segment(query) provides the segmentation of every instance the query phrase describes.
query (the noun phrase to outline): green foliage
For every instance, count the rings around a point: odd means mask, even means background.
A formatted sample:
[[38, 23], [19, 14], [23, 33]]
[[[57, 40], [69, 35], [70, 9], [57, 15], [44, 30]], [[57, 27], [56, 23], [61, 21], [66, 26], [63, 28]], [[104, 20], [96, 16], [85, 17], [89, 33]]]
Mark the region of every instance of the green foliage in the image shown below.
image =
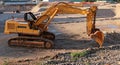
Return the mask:
[[120, 3], [120, 0], [112, 0], [119, 3]]
[[95, 2], [97, 0], [71, 0], [71, 2]]
[[34, 65], [47, 65], [47, 64], [40, 62], [36, 62], [36, 64]]
[[6, 61], [4, 61], [3, 65], [8, 65], [8, 62]]
[[36, 65], [41, 65], [41, 63], [36, 63]]
[[84, 51], [80, 52], [75, 52], [71, 53], [71, 56], [74, 57], [82, 57], [88, 54], [88, 51]]
[[80, 57], [82, 57], [86, 56], [89, 52], [90, 51], [84, 51], [80, 52], [72, 52], [71, 54], [72, 60], [76, 60]]
[[83, 51], [81, 52], [73, 52], [70, 54], [72, 58], [70, 59], [74, 61], [75, 61], [79, 59], [79, 57], [83, 57], [87, 55], [89, 52], [90, 51]]
[[81, 0], [84, 2], [96, 2], [98, 0]]
[[85, 65], [90, 65], [90, 63], [89, 62], [85, 62]]

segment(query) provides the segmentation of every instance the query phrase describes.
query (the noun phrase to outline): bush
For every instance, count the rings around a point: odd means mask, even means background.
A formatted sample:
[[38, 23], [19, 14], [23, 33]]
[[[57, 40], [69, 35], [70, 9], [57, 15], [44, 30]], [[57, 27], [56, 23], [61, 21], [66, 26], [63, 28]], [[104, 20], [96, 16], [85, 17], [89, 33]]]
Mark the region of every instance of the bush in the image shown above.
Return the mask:
[[88, 54], [88, 51], [84, 51], [80, 52], [75, 52], [71, 53], [71, 56], [74, 57], [82, 57]]

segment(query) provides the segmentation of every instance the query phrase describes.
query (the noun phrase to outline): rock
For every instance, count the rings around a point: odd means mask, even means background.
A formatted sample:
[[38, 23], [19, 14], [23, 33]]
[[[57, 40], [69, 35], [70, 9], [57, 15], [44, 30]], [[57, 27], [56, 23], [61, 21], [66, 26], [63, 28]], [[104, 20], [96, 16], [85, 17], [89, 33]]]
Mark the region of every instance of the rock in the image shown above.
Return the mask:
[[118, 65], [120, 65], [120, 61], [118, 61]]
[[119, 13], [120, 9], [120, 4], [117, 4], [116, 7], [115, 11], [116, 15], [115, 17], [120, 17], [120, 11]]
[[26, 58], [26, 59], [19, 60], [16, 62], [26, 62], [33, 61], [33, 59]]
[[111, 65], [109, 64], [104, 64], [107, 65]]
[[96, 63], [96, 65], [100, 65], [102, 63]]

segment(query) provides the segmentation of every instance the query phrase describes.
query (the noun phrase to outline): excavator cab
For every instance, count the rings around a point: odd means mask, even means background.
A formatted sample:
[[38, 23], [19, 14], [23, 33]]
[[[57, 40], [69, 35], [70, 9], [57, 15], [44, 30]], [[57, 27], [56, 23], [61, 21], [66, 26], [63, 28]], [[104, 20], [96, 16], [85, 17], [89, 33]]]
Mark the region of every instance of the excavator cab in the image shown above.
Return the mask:
[[24, 20], [29, 23], [29, 26], [31, 30], [33, 27], [33, 22], [34, 24], [36, 19], [37, 21], [37, 19], [34, 15], [33, 13], [29, 12], [27, 13], [25, 13], [24, 16]]

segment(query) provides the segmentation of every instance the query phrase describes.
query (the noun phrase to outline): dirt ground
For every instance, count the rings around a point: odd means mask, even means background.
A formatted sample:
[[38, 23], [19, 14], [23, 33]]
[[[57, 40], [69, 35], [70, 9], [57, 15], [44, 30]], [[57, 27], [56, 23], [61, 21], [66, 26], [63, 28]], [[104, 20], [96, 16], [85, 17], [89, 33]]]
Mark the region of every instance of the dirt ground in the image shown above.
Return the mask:
[[[56, 38], [54, 42], [55, 45], [53, 49], [45, 49], [35, 48], [17, 47], [9, 47], [6, 41], [12, 37], [16, 36], [15, 34], [7, 35], [3, 33], [0, 33], [0, 65], [4, 64], [9, 62], [10, 64], [8, 65], [37, 65], [37, 64], [45, 61], [48, 60], [53, 57], [57, 54], [60, 53], [75, 52], [79, 52], [85, 49], [99, 47], [99, 45], [93, 40], [88, 36], [87, 37], [86, 28], [85, 16], [77, 15], [58, 15], [60, 16], [56, 16], [52, 23], [51, 23], [49, 27], [49, 31], [53, 32], [56, 36]], [[114, 45], [120, 45], [119, 43], [114, 43], [117, 42], [113, 40], [109, 40], [110, 36], [108, 39], [107, 34], [108, 33], [116, 32], [119, 33], [120, 31], [120, 20], [119, 16], [115, 17], [116, 15], [117, 14], [113, 11], [115, 10], [114, 5], [106, 5], [106, 8], [105, 6], [101, 7], [98, 8], [100, 8], [97, 13], [96, 26], [98, 28], [102, 31], [104, 32], [105, 36], [105, 41], [103, 45], [103, 47], [106, 47]], [[120, 49], [116, 49], [118, 50], [115, 50], [116, 54], [120, 55]], [[120, 60], [118, 60], [117, 63], [118, 65], [120, 64]], [[118, 56], [118, 59], [120, 59], [120, 56]], [[113, 51], [112, 51], [113, 53], [115, 52]], [[109, 9], [104, 9], [107, 8]], [[118, 41], [120, 40], [116, 40]], [[82, 17], [79, 17], [80, 16]]]

